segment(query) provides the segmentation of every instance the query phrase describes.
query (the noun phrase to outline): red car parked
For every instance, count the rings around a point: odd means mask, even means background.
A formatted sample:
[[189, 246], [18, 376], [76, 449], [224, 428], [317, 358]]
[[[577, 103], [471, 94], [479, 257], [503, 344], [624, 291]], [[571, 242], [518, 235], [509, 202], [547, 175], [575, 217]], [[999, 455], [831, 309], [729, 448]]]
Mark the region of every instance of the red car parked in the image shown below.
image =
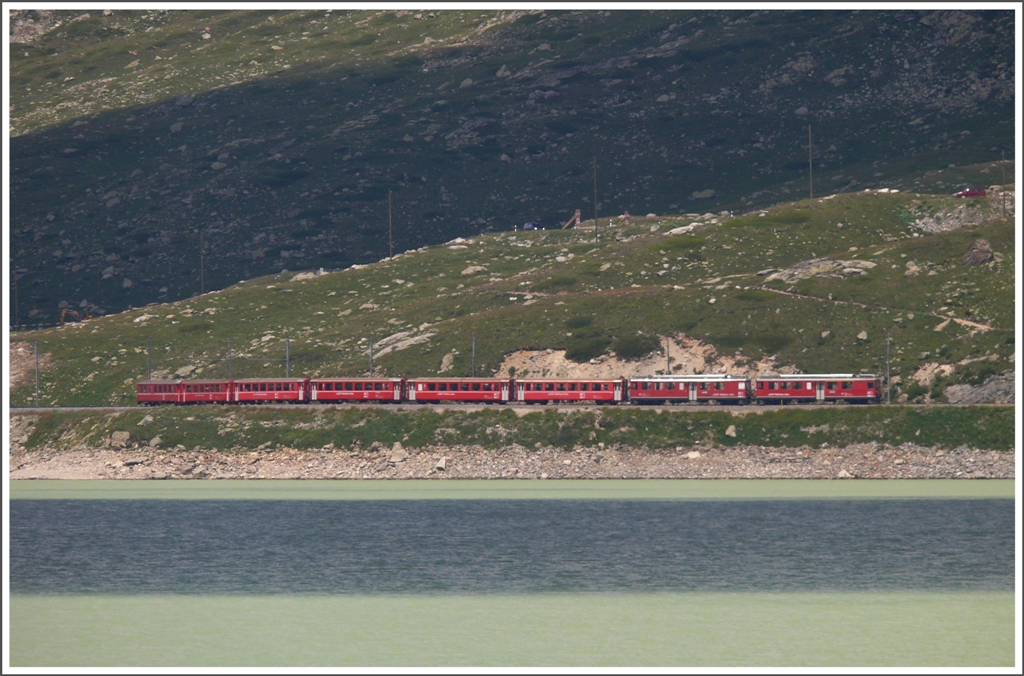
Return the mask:
[[986, 197], [986, 190], [981, 188], [969, 188], [956, 193], [954, 197], [960, 198]]

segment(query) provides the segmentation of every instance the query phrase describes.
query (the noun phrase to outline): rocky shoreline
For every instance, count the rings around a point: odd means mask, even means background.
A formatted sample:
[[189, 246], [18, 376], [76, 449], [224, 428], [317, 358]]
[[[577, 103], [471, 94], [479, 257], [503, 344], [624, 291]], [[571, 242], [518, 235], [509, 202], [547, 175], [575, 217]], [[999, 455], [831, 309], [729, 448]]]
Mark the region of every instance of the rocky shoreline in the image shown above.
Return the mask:
[[891, 446], [870, 442], [838, 448], [777, 448], [758, 446], [718, 447], [678, 447], [672, 450], [652, 450], [617, 445], [606, 448], [578, 448], [568, 451], [551, 447], [527, 448], [515, 444], [495, 450], [471, 446], [406, 449], [399, 444], [389, 448], [377, 444], [366, 450], [327, 447], [312, 452], [292, 449], [241, 451], [221, 451], [217, 449], [168, 450], [153, 448], [78, 448], [66, 450], [28, 449], [12, 443], [9, 463], [11, 480], [52, 479], [376, 479], [620, 479], [627, 478], [844, 479], [1015, 478], [1015, 452], [982, 450], [964, 446], [948, 449], [907, 444]]

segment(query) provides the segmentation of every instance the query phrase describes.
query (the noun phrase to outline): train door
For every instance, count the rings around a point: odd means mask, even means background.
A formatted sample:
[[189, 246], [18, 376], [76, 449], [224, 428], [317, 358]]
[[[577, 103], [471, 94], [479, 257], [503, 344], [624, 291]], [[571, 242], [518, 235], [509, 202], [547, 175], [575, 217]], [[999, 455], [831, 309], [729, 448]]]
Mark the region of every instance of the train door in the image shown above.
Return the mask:
[[404, 383], [400, 382], [392, 382], [393, 391], [392, 394], [392, 400], [396, 402], [400, 402], [401, 400]]
[[613, 400], [617, 402], [623, 401], [623, 395], [622, 382], [618, 381], [613, 384]]
[[501, 397], [500, 401], [505, 402], [510, 400], [509, 382], [504, 380], [501, 384]]
[[817, 381], [815, 384], [815, 391], [816, 395], [815, 397], [816, 401], [824, 401], [824, 381]]
[[688, 399], [691, 402], [697, 402], [697, 383], [688, 383], [689, 396]]

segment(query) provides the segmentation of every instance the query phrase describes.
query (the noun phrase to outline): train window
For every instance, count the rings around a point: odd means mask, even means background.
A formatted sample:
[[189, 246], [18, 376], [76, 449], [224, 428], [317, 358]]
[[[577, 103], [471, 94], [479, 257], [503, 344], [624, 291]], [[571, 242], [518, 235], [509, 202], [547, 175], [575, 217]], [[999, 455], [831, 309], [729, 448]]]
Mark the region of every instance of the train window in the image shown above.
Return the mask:
[[770, 390], [774, 390], [778, 389], [778, 383], [774, 382], [769, 382], [768, 385]]
[[603, 389], [604, 391], [608, 391], [609, 389], [609, 385], [608, 383], [604, 383], [603, 385]]
[[836, 387], [836, 382], [827, 382], [826, 385], [827, 389], [835, 389]]
[[438, 390], [441, 391], [447, 391], [448, 389], [448, 384], [446, 383], [439, 383], [438, 386]]
[[378, 382], [373, 384], [373, 389], [376, 391], [380, 391], [382, 388], [382, 384]]
[[719, 382], [715, 382], [715, 390], [723, 390], [724, 388], [724, 383]]
[[580, 392], [581, 391], [588, 391], [589, 389], [589, 384], [587, 383], [581, 383], [579, 387]]
[[666, 383], [666, 390], [674, 390], [675, 388], [674, 383], [669, 382], [671, 383]]
[[546, 383], [544, 386], [545, 391], [553, 391], [554, 389], [554, 384], [552, 383]]
[[472, 390], [475, 391], [481, 391], [480, 383], [473, 383], [472, 386]]
[[784, 390], [788, 390], [789, 388], [789, 382], [785, 381], [780, 383], [780, 389]]
[[363, 389], [363, 384], [358, 382], [354, 384], [354, 389], [357, 391], [362, 391]]
[[642, 382], [640, 385], [641, 390], [647, 390], [649, 386], [649, 383], [646, 382]]
[[492, 391], [492, 383], [485, 383], [483, 387], [484, 392], [485, 391]]
[[469, 391], [469, 383], [462, 383], [461, 386], [461, 390], [464, 391]]
[[578, 388], [576, 383], [570, 383], [569, 386], [569, 391], [577, 391]]
[[852, 389], [853, 387], [853, 383], [851, 382], [843, 382], [842, 385], [842, 389]]

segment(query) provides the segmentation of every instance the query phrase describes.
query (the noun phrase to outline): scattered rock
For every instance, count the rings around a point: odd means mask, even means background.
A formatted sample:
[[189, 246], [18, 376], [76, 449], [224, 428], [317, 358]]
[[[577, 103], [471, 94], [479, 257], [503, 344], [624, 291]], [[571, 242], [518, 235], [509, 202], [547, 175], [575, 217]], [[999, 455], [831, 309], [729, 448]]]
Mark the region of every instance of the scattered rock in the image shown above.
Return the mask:
[[130, 433], [126, 431], [116, 431], [111, 434], [110, 441], [110, 445], [115, 448], [125, 447], [130, 439]]
[[487, 271], [486, 267], [482, 266], [470, 266], [466, 268], [461, 272], [461, 276], [472, 276], [478, 274], [483, 273]]
[[474, 81], [470, 78], [465, 78], [460, 84], [460, 89], [464, 89], [473, 85]]
[[176, 133], [181, 131], [183, 127], [182, 123], [178, 122], [174, 123], [170, 126], [170, 131]]
[[134, 60], [125, 66], [125, 69], [129, 69], [138, 67], [141, 63], [140, 60]]
[[850, 473], [845, 470], [839, 470], [841, 471], [837, 474], [837, 478], [844, 479], [851, 478], [851, 477]]
[[175, 101], [175, 105], [179, 107], [186, 107], [192, 104], [195, 98], [191, 95], [184, 95], [179, 97]]
[[725, 435], [734, 438], [737, 436], [736, 425], [729, 425], [725, 431]]
[[130, 278], [125, 278], [122, 283], [122, 288], [127, 289], [132, 287], [133, 286], [133, 282]]
[[160, 446], [162, 440], [160, 436], [156, 436], [149, 440], [148, 445], [155, 448]]
[[832, 333], [828, 330], [821, 332], [821, 338], [823, 339], [828, 338], [831, 334]]
[[805, 106], [801, 106], [794, 111], [794, 114], [798, 115], [803, 116], [807, 115], [809, 112], [808, 108]]
[[982, 384], [977, 386], [965, 385], [953, 385], [944, 389], [943, 393], [951, 404], [1006, 404], [1011, 405], [1015, 403], [1015, 392], [1014, 371], [1009, 371], [992, 376]]
[[127, 467], [143, 464], [145, 461], [145, 457], [139, 456], [128, 458], [123, 461], [124, 466], [129, 466]]
[[152, 416], [147, 414], [138, 424], [138, 426], [144, 426], [149, 424], [153, 422], [153, 418]]
[[993, 260], [994, 256], [988, 241], [984, 239], [978, 239], [973, 242], [968, 250], [962, 257], [962, 263], [969, 266], [986, 264]]
[[194, 371], [196, 370], [196, 367], [192, 365], [187, 365], [178, 369], [174, 374], [175, 375], [182, 378], [186, 377]]
[[861, 332], [857, 334], [857, 339], [864, 341], [868, 340], [868, 335], [866, 331], [861, 331]]
[[710, 189], [706, 189], [701, 191], [694, 191], [691, 195], [689, 199], [692, 200], [700, 200], [709, 199], [717, 196], [717, 191]]
[[496, 77], [501, 78], [509, 77], [512, 74], [510, 70], [504, 63], [496, 73]]
[[701, 453], [698, 451], [689, 451], [686, 455], [687, 460], [688, 459], [696, 459], [701, 457]]
[[439, 471], [444, 471], [446, 468], [446, 457], [442, 456], [435, 465], [435, 469]]
[[388, 460], [393, 463], [402, 462], [409, 458], [409, 453], [405, 451], [400, 442], [395, 442], [392, 449]]

